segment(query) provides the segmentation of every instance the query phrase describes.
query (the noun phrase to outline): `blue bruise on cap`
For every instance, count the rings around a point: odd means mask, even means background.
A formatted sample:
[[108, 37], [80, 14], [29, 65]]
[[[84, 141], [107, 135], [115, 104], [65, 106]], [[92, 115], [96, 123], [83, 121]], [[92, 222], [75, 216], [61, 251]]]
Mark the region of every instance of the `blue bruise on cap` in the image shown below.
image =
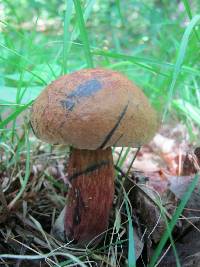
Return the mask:
[[68, 95], [67, 94], [66, 100], [62, 100], [61, 102], [62, 106], [68, 110], [72, 111], [74, 107], [82, 97], [88, 97], [95, 94], [98, 91], [102, 88], [102, 86], [101, 82], [95, 79], [94, 79], [87, 81], [80, 85]]

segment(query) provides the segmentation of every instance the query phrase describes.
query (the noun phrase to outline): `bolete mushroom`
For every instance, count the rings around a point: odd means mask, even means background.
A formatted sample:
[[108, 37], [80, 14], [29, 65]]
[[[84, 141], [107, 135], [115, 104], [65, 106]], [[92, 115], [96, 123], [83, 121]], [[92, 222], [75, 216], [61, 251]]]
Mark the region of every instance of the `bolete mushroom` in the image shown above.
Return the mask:
[[123, 146], [138, 147], [147, 142], [152, 138], [157, 128], [157, 124], [156, 113], [141, 90], [136, 87], [132, 82], [119, 72], [101, 68], [94, 69], [86, 69], [75, 72], [71, 74], [62, 76], [48, 86], [38, 97], [32, 106], [31, 119], [31, 124], [34, 132], [38, 138], [48, 143], [69, 145], [71, 148], [68, 164], [68, 177], [70, 185], [68, 193], [64, 219], [64, 234], [68, 240], [72, 240], [80, 245], [84, 245], [96, 236], [100, 234], [107, 229], [109, 216], [112, 204], [114, 193], [114, 171], [111, 146]]

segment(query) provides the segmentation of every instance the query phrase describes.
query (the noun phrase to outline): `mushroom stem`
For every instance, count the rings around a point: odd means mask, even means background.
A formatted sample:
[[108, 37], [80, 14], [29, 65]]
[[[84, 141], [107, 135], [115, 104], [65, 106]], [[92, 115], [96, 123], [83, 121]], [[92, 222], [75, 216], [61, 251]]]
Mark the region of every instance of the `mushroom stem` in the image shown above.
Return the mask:
[[[109, 214], [111, 209], [114, 193], [114, 171], [111, 147], [104, 150], [100, 149], [96, 150], [86, 150], [72, 149], [69, 161], [69, 165], [68, 169], [70, 186], [68, 194], [67, 203], [64, 222], [65, 234], [68, 240], [72, 240], [79, 245], [84, 245], [100, 234], [105, 231], [108, 225]], [[100, 240], [99, 236], [96, 241]]]

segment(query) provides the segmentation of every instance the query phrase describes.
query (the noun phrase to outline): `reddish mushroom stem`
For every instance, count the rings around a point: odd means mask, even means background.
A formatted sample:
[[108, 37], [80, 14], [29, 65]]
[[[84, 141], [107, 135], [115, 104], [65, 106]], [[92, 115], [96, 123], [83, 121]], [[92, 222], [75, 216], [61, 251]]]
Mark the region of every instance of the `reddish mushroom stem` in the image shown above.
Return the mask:
[[66, 237], [70, 240], [74, 240], [74, 242], [81, 245], [86, 244], [94, 238], [106, 230], [114, 194], [114, 171], [111, 147], [104, 150], [100, 149], [96, 150], [85, 150], [73, 149], [69, 159], [69, 166], [68, 170], [71, 186], [68, 193], [67, 206], [65, 216], [65, 231]]

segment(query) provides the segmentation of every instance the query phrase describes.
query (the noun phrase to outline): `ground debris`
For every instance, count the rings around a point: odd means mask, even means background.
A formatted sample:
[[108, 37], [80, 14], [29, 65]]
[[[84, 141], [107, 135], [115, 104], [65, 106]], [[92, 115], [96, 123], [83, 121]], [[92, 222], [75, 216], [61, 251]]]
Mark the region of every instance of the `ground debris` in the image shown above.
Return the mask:
[[[125, 182], [126, 190], [133, 187], [129, 195], [130, 200], [142, 227], [147, 245], [147, 252], [148, 258], [151, 258], [152, 253], [156, 244], [158, 244], [166, 228], [166, 220], [170, 221], [183, 196], [193, 179], [195, 174], [199, 172], [200, 168], [200, 148], [189, 145], [189, 139], [186, 128], [182, 125], [178, 125], [172, 129], [167, 127], [163, 127], [150, 144], [142, 147], [133, 164], [129, 175], [129, 179]], [[192, 194], [184, 210], [182, 215], [177, 222], [173, 231], [173, 235], [178, 245], [182, 238], [190, 232], [199, 231], [196, 225], [200, 223], [200, 181]], [[130, 149], [126, 159], [121, 167], [122, 173], [125, 175], [136, 152], [136, 149]], [[122, 156], [127, 153], [126, 149], [122, 151], [120, 148], [115, 149], [114, 160], [117, 164], [119, 162], [118, 158], [121, 152]], [[187, 249], [187, 243], [185, 243], [185, 249]]]
[[[196, 229], [193, 228], [193, 230], [186, 233], [185, 234], [179, 241], [180, 242], [176, 242], [176, 248], [179, 258], [182, 267], [199, 267], [200, 265], [200, 240], [199, 236], [200, 232], [200, 225], [199, 221], [196, 225]], [[161, 267], [173, 267], [177, 266], [175, 257], [172, 248], [170, 248], [158, 266]]]
[[[124, 266], [128, 257], [128, 245], [129, 223], [124, 202], [124, 191], [132, 204], [131, 212], [134, 234], [136, 259], [142, 264], [147, 263], [160, 239], [166, 227], [165, 219], [169, 220], [172, 218], [173, 213], [194, 176], [199, 170], [200, 148], [193, 149], [188, 143], [187, 135], [180, 125], [174, 129], [170, 129], [170, 133], [165, 129], [156, 135], [153, 141], [138, 152], [136, 159], [131, 169], [130, 165], [137, 149], [129, 149], [128, 155], [122, 165], [118, 168], [119, 176], [116, 180], [116, 187], [115, 198], [110, 217], [110, 227], [99, 247], [93, 249], [91, 254], [87, 254], [89, 250], [81, 251], [77, 248], [73, 248], [68, 244], [56, 239], [52, 234], [52, 226], [63, 208], [64, 208], [68, 185], [67, 172], [67, 156], [68, 151], [63, 153], [63, 148], [57, 146], [51, 150], [42, 143], [34, 138], [31, 155], [31, 167], [29, 180], [22, 195], [10, 209], [10, 205], [20, 189], [20, 177], [24, 177], [26, 159], [23, 153], [18, 164], [9, 169], [2, 166], [0, 176], [2, 189], [0, 193], [0, 254], [35, 255], [56, 250], [74, 255], [82, 255], [86, 262], [89, 261], [88, 266], [93, 266], [94, 261], [99, 266]], [[177, 222], [173, 233], [176, 243], [178, 252], [188, 265], [191, 260], [197, 262], [199, 258], [198, 250], [192, 250], [187, 255], [187, 242], [183, 242], [190, 233], [199, 233], [200, 204], [199, 186], [198, 184], [186, 207], [182, 216]], [[52, 262], [66, 260], [66, 257], [61, 256], [50, 257], [50, 263], [44, 259], [31, 261], [31, 266], [49, 266]], [[30, 266], [30, 261], [18, 259], [1, 259], [1, 263], [6, 262], [8, 266]], [[123, 157], [127, 149], [115, 148], [114, 159], [116, 167], [121, 164], [118, 160], [119, 154]], [[172, 267], [174, 260], [170, 248], [160, 266], [170, 263]], [[161, 205], [165, 218], [161, 216]], [[126, 178], [126, 172], [130, 169], [129, 175]], [[188, 241], [193, 245], [192, 239]], [[190, 255], [194, 255], [193, 259]]]

